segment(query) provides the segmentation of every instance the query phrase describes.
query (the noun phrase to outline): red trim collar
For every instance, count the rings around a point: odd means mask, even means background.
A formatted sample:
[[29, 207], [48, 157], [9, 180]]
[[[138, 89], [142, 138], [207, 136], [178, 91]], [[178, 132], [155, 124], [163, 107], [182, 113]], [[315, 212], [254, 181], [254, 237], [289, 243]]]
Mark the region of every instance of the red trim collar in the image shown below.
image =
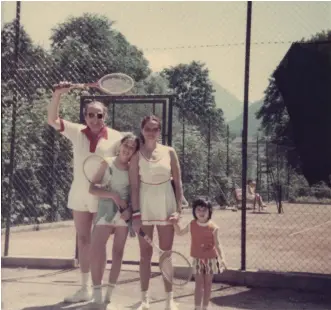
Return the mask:
[[108, 133], [107, 128], [105, 125], [96, 136], [92, 134], [92, 133], [89, 127], [86, 127], [80, 131], [83, 133], [84, 133], [90, 142], [90, 152], [93, 153], [95, 152], [98, 142], [101, 138], [105, 138], [103, 139], [108, 140]]

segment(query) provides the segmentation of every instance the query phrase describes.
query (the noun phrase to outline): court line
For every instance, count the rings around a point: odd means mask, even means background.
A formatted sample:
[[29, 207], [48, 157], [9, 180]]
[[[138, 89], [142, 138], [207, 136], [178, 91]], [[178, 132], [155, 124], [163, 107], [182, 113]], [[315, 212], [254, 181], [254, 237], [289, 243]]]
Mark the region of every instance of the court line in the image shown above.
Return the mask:
[[328, 221], [327, 221], [321, 224], [308, 228], [304, 229], [300, 231], [294, 232], [296, 233], [292, 233], [288, 236], [293, 236], [298, 234], [312, 230], [325, 225], [326, 224], [331, 223], [331, 220], [330, 220]]

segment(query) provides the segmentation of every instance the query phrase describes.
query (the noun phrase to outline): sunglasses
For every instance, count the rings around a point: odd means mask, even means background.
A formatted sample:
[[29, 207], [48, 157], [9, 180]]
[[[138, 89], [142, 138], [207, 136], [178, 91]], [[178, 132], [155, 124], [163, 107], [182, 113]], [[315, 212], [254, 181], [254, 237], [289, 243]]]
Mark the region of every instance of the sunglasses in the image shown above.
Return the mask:
[[100, 113], [96, 113], [90, 112], [86, 114], [88, 115], [87, 116], [92, 119], [93, 118], [97, 117], [97, 119], [103, 119], [104, 115], [105, 114], [98, 112]]

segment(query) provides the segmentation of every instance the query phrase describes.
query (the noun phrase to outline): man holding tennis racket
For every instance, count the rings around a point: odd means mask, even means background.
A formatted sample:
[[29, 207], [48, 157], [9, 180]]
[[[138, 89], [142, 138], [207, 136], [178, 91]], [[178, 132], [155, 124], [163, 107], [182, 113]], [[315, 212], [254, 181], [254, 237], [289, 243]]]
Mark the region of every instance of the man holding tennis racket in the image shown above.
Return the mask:
[[91, 294], [89, 282], [89, 278], [90, 264], [89, 260], [91, 237], [91, 229], [94, 215], [97, 211], [98, 199], [89, 193], [89, 183], [86, 179], [83, 173], [83, 161], [92, 153], [105, 157], [114, 156], [122, 136], [118, 131], [107, 128], [105, 124], [106, 112], [106, 108], [101, 102], [95, 101], [86, 102], [84, 109], [84, 116], [86, 125], [79, 124], [64, 120], [59, 117], [59, 108], [61, 96], [66, 93], [71, 89], [71, 84], [67, 82], [63, 82], [57, 85], [53, 93], [52, 100], [48, 107], [48, 124], [57, 130], [63, 135], [70, 140], [73, 146], [73, 179], [68, 198], [68, 208], [73, 209], [73, 217], [78, 240], [78, 250], [79, 260], [82, 282], [82, 286], [75, 294], [64, 299], [64, 301], [73, 303], [78, 302], [87, 301], [91, 299]]

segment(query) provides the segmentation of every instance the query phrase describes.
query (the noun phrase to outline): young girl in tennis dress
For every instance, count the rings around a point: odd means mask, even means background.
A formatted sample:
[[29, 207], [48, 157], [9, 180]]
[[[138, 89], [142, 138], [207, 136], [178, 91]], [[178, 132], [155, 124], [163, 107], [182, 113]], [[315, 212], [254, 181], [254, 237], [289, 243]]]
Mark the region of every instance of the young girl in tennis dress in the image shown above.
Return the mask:
[[221, 249], [218, 227], [211, 221], [212, 213], [212, 208], [211, 203], [203, 199], [196, 199], [192, 205], [194, 219], [187, 225], [182, 230], [178, 224], [178, 217], [170, 217], [169, 220], [174, 226], [177, 235], [184, 235], [190, 232], [191, 238], [191, 256], [193, 259], [193, 272], [195, 275], [195, 310], [207, 310], [210, 299], [213, 275], [222, 272], [226, 267], [223, 251]]
[[[118, 156], [105, 158], [90, 187], [90, 193], [98, 197], [99, 199], [98, 209], [92, 236], [91, 261], [91, 273], [93, 284], [93, 302], [98, 305], [110, 303], [111, 295], [118, 279], [121, 267], [124, 249], [128, 233], [128, 221], [131, 216], [131, 211], [128, 205], [130, 190], [128, 173], [129, 163], [132, 156], [139, 148], [139, 139], [132, 134], [127, 134], [122, 139]], [[114, 234], [112, 253], [112, 264], [109, 276], [105, 297], [103, 300], [102, 291], [102, 280], [106, 262], [106, 245], [110, 234]], [[105, 188], [100, 188], [96, 184], [107, 184]]]

